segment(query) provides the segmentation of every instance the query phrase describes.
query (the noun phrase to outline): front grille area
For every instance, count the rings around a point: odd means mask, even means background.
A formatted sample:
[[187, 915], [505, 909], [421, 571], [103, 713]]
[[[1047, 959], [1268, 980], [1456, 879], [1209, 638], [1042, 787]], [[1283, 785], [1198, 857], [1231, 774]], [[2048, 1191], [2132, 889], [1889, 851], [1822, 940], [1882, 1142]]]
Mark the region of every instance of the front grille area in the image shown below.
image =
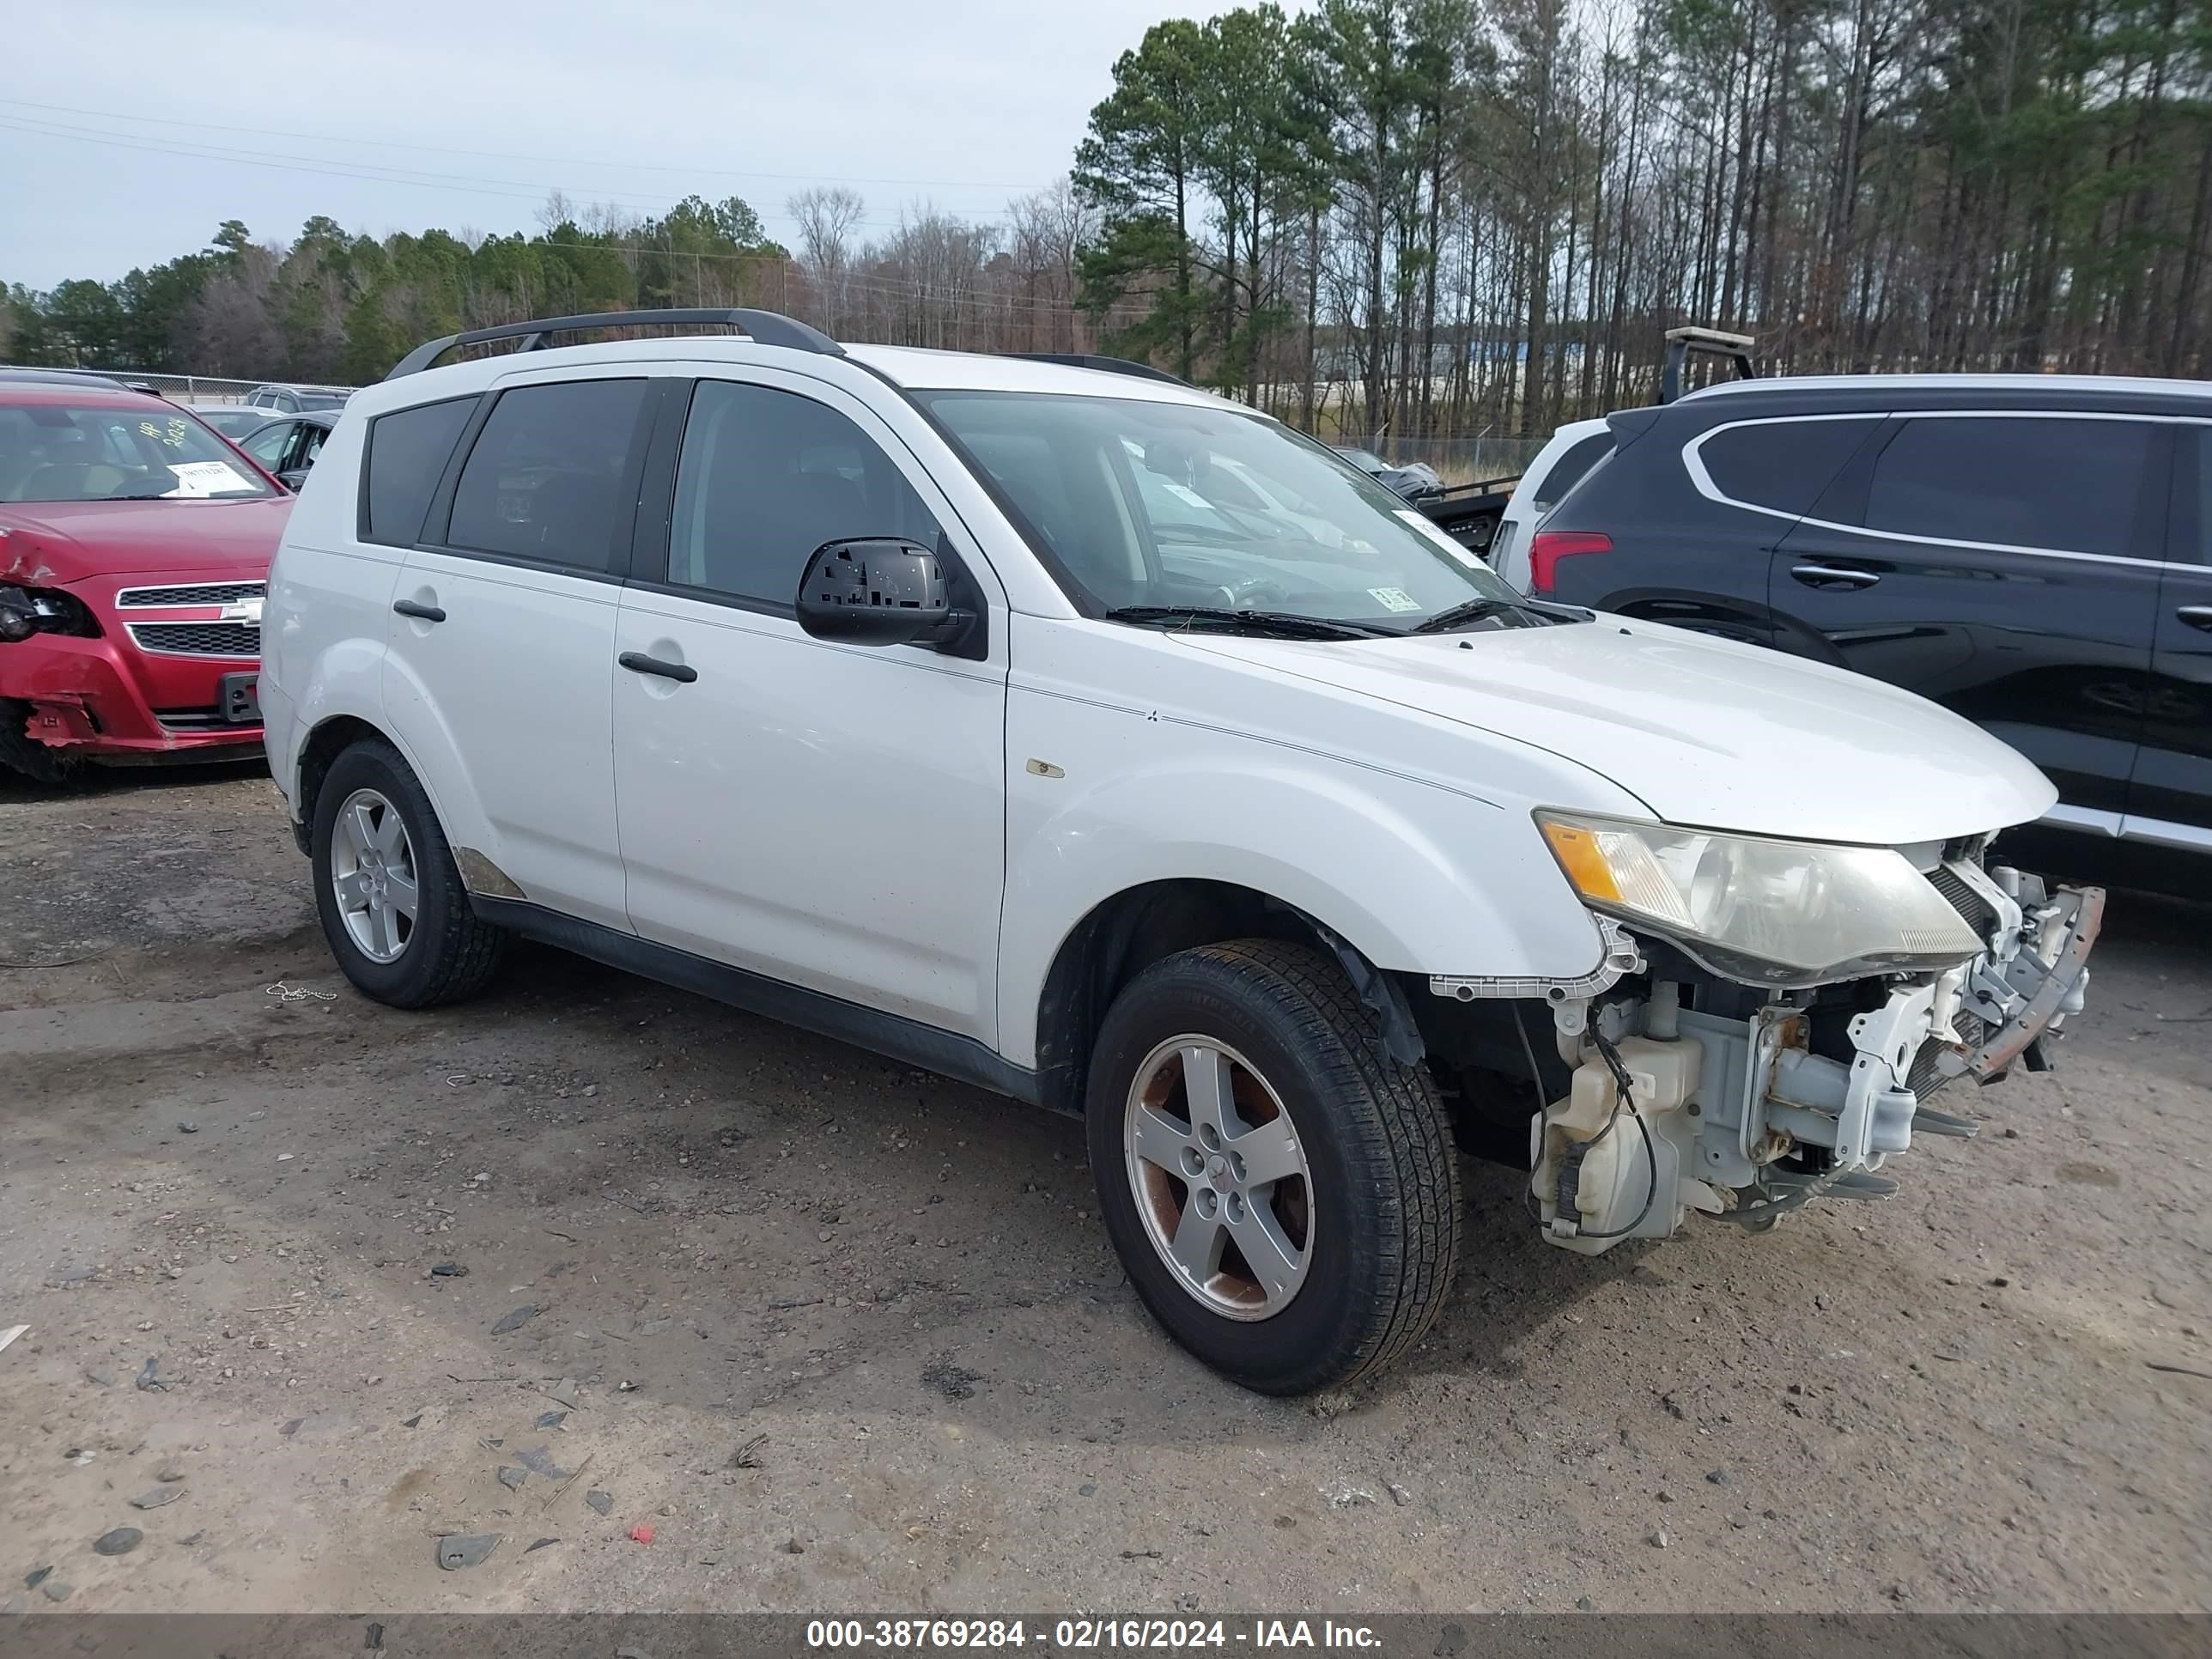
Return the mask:
[[243, 723], [227, 720], [219, 708], [207, 708], [161, 709], [155, 711], [156, 719], [166, 730], [181, 732], [192, 732], [239, 729], [241, 724], [250, 726], [258, 722], [247, 721]]
[[[1929, 1101], [1936, 1092], [1957, 1079], [1946, 1077], [1937, 1070], [1937, 1058], [1945, 1046], [1940, 1039], [1931, 1036], [1924, 1040], [1912, 1066], [1906, 1085], [1922, 1104]], [[1987, 1024], [1976, 1015], [1961, 1012], [1954, 1015], [1953, 1026], [1970, 1052], [1979, 1047], [1988, 1030]]]
[[131, 624], [131, 633], [141, 649], [152, 653], [236, 658], [258, 658], [261, 647], [261, 630], [257, 627], [240, 623], [142, 623]]
[[1997, 915], [1984, 896], [1948, 866], [1939, 866], [1925, 878], [1936, 890], [1964, 918], [1978, 937], [1986, 940], [1996, 925]]
[[125, 589], [118, 592], [116, 601], [118, 608], [136, 608], [195, 605], [223, 605], [265, 595], [265, 583], [259, 581], [234, 582]]

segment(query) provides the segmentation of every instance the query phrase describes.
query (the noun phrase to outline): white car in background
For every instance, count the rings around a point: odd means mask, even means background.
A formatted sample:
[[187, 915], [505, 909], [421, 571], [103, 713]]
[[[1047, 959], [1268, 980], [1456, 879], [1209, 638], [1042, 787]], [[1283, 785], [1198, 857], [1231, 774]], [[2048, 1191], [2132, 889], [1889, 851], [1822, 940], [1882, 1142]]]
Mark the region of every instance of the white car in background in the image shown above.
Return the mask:
[[[544, 319], [431, 341], [348, 404], [295, 505], [270, 582], [260, 691], [270, 752], [337, 963], [364, 996], [411, 1009], [482, 990], [510, 937], [532, 937], [1082, 1119], [1105, 1226], [1144, 1302], [1177, 1341], [1240, 1383], [1280, 1395], [1336, 1386], [1419, 1343], [1457, 1279], [1466, 1226], [1455, 1139], [1512, 1158], [1538, 1236], [1582, 1254], [1676, 1234], [1699, 1212], [1762, 1231], [1810, 1200], [1881, 1197], [1915, 1137], [1975, 1128], [1926, 1104], [1940, 1086], [2046, 1062], [2045, 1039], [2081, 1003], [2103, 900], [1985, 860], [1991, 835], [2047, 812], [2057, 792], [2022, 757], [1959, 716], [1887, 684], [1753, 647], [1528, 599], [1356, 467], [1264, 415], [1147, 372], [838, 343], [785, 317], [741, 309]], [[556, 334], [716, 320], [748, 335], [538, 348]], [[431, 368], [448, 350], [510, 339], [524, 349]], [[1755, 1303], [1796, 1319], [1794, 1276]], [[1261, 505], [1218, 503], [1224, 483], [1249, 484]]]
[[1526, 593], [1529, 587], [1528, 546], [1538, 523], [1577, 483], [1613, 451], [1614, 441], [1607, 421], [1598, 419], [1573, 422], [1559, 428], [1517, 482], [1489, 549], [1489, 564], [1517, 592]]

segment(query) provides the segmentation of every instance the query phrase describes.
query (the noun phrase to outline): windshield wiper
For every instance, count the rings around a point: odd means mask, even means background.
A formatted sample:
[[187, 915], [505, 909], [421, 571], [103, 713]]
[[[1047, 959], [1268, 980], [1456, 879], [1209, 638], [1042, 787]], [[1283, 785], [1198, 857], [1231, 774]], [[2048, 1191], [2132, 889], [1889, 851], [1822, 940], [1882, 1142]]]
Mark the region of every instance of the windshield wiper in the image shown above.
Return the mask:
[[1486, 596], [1467, 601], [1424, 620], [1407, 631], [1416, 634], [1440, 632], [1509, 611], [1548, 622], [1551, 618], [1534, 607], [1516, 600]]
[[1176, 622], [1206, 623], [1296, 637], [1338, 640], [1398, 636], [1401, 630], [1345, 621], [1279, 612], [1178, 605], [1133, 605], [1109, 609], [1103, 619], [1129, 623]]

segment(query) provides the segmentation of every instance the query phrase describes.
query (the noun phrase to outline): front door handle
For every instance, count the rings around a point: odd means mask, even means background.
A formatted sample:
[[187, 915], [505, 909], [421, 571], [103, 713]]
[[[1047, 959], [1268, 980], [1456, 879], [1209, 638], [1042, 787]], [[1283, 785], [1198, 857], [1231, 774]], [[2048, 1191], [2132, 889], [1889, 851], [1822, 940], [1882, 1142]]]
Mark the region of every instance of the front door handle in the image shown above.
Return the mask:
[[406, 599], [394, 601], [392, 608], [396, 614], [434, 623], [446, 620], [447, 613], [441, 607]]
[[636, 652], [623, 652], [617, 659], [620, 665], [631, 672], [663, 678], [687, 684], [696, 682], [698, 677], [697, 671], [687, 665], [670, 662]]
[[2212, 632], [2212, 605], [2190, 605], [2179, 607], [2176, 612], [2177, 618], [2186, 625], [2201, 631]]
[[1794, 579], [1809, 586], [1863, 589], [1876, 585], [1881, 579], [1877, 574], [1865, 570], [1814, 564], [1793, 566], [1790, 573]]

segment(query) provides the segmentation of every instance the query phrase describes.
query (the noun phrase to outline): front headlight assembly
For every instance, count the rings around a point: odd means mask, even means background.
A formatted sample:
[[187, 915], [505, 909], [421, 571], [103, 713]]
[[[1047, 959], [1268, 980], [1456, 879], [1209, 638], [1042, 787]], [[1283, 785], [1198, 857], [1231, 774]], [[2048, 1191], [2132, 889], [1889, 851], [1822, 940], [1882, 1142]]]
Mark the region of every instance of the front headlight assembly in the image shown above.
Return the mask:
[[1673, 942], [1715, 973], [1752, 983], [1795, 988], [1876, 973], [1944, 969], [1979, 954], [1984, 943], [1910, 861], [1894, 850], [1745, 837], [1645, 822], [1539, 812], [1537, 824], [1571, 885], [1589, 907], [1638, 924]]

